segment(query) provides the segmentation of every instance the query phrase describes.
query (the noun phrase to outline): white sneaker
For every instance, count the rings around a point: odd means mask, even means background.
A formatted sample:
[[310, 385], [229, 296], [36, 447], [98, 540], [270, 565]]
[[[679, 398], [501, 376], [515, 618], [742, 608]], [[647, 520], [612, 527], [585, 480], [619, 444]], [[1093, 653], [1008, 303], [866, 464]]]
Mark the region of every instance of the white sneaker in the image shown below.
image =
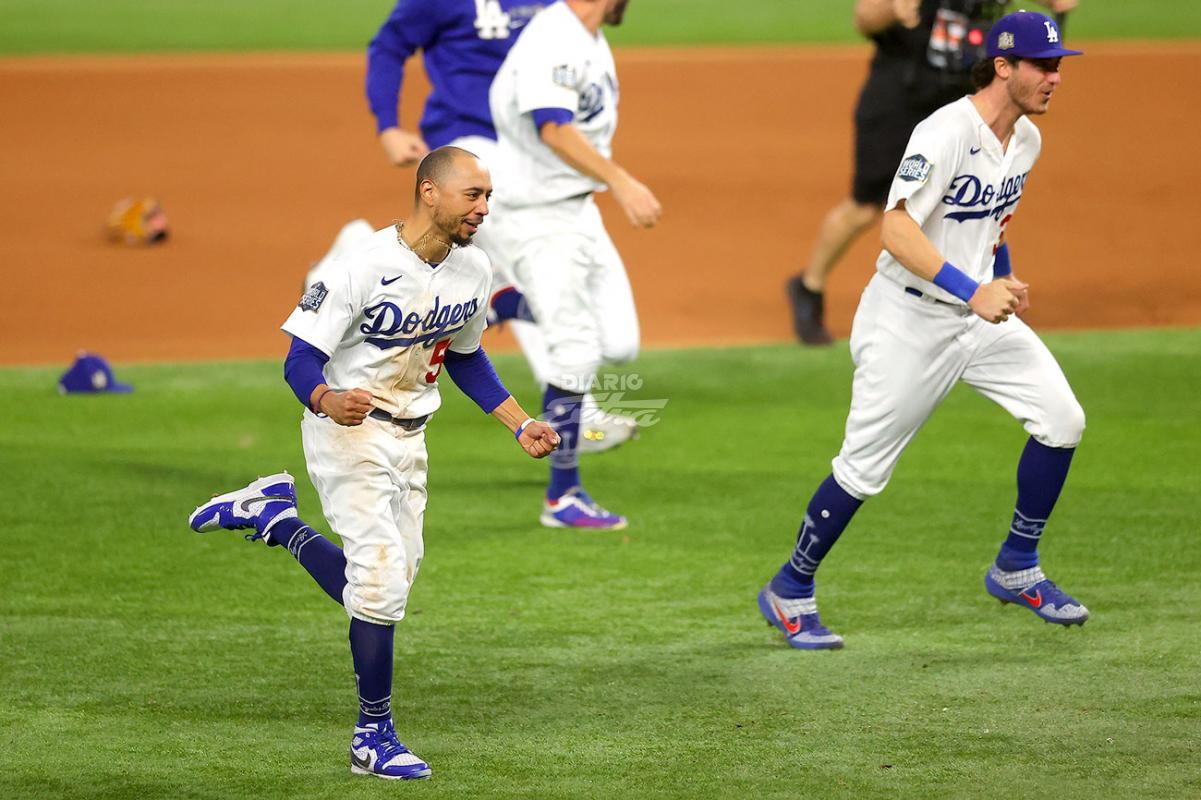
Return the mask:
[[430, 766], [398, 740], [392, 719], [355, 728], [350, 750], [352, 774], [372, 775], [387, 779], [424, 779], [431, 776]]
[[189, 517], [189, 525], [195, 532], [204, 533], [220, 529], [232, 530], [253, 528], [256, 532], [246, 538], [256, 539], [265, 537], [273, 525], [280, 520], [297, 517], [294, 479], [289, 473], [284, 472], [256, 480], [243, 488], [214, 497], [196, 508]]
[[582, 454], [598, 453], [613, 449], [638, 437], [639, 431], [637, 422], [633, 417], [602, 413], [582, 423], [578, 447], [578, 451]]

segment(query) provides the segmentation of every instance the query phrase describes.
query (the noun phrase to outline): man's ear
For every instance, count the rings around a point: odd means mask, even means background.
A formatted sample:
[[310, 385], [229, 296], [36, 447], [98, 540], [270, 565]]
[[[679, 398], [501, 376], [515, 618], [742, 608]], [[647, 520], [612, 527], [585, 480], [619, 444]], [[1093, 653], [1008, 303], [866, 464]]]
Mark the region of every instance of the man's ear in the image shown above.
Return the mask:
[[434, 206], [438, 189], [435, 183], [430, 178], [424, 178], [419, 185], [419, 194], [425, 203], [430, 207]]

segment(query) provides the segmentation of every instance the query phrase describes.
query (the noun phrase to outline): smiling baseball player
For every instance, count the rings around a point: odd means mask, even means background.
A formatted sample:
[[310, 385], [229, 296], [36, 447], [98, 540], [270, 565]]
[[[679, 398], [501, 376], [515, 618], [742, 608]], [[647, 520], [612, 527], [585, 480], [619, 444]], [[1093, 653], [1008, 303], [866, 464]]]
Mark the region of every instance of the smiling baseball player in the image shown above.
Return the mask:
[[[497, 145], [488, 96], [495, 74], [528, 22], [554, 0], [396, 0], [393, 10], [370, 43], [367, 50], [366, 95], [379, 132], [379, 140], [390, 162], [401, 167], [412, 165], [432, 147], [452, 145], [471, 151], [490, 167]], [[475, 239], [475, 244], [489, 254], [495, 274], [489, 310], [490, 324], [509, 322], [537, 382], [545, 389], [552, 367], [541, 330], [534, 324], [528, 304], [508, 266], [497, 254], [486, 227]], [[604, 452], [638, 436], [637, 421], [629, 416], [602, 413], [592, 393], [586, 393], [579, 452]], [[398, 103], [407, 60], [420, 50], [430, 86], [417, 132], [400, 127]], [[356, 223], [348, 224], [338, 238], [354, 235]]]
[[811, 499], [792, 555], [757, 598], [761, 612], [797, 649], [841, 648], [843, 640], [821, 624], [814, 597], [814, 572], [865, 499], [883, 490], [903, 450], [956, 383], [962, 380], [1020, 420], [1030, 435], [1017, 469], [1018, 494], [1010, 531], [985, 578], [986, 590], [1003, 602], [1022, 605], [1050, 623], [1081, 624], [1089, 618], [1087, 609], [1044, 576], [1036, 548], [1062, 487], [1084, 428], [1084, 414], [1059, 366], [1036, 334], [1018, 317], [1028, 305], [1028, 286], [1014, 278], [1004, 237], [1040, 151], [1041, 135], [1027, 115], [1044, 114], [1060, 82], [1060, 58], [1081, 53], [1063, 48], [1055, 22], [1040, 13], [1016, 12], [999, 19], [988, 34], [986, 54], [972, 73], [977, 92], [945, 106], [916, 126], [893, 182], [886, 207], [877, 273], [865, 289], [852, 328], [851, 351], [856, 367], [844, 441], [832, 471]]
[[639, 328], [631, 289], [622, 260], [607, 233], [592, 194], [608, 188], [632, 224], [651, 228], [661, 215], [661, 206], [650, 190], [611, 160], [611, 143], [617, 124], [618, 85], [613, 57], [600, 26], [621, 24], [628, 0], [564, 0], [545, 9], [530, 22], [502, 65], [491, 88], [490, 103], [499, 138], [495, 167], [498, 188], [491, 240], [523, 288], [546, 342], [550, 366], [545, 377], [544, 417], [552, 422], [563, 441], [552, 462], [541, 522], [550, 527], [617, 529], [626, 527], [626, 518], [600, 507], [583, 489], [577, 464], [582, 396], [604, 361], [622, 363], [634, 359], [639, 345]]
[[391, 717], [393, 626], [404, 617], [407, 598], [422, 560], [427, 477], [424, 428], [441, 403], [437, 379], [443, 367], [462, 390], [509, 429], [529, 456], [541, 459], [559, 444], [550, 425], [530, 419], [499, 381], [480, 345], [491, 277], [486, 255], [469, 244], [488, 212], [491, 178], [475, 156], [456, 147], [433, 150], [418, 167], [414, 214], [407, 220], [379, 231], [323, 270], [282, 327], [293, 337], [284, 376], [305, 409], [301, 425], [305, 459], [324, 512], [344, 544], [341, 550], [297, 517], [293, 477], [282, 472], [200, 505], [188, 520], [195, 531], [250, 528], [270, 546], [284, 545], [330, 597], [343, 605], [350, 618], [350, 641], [361, 707], [351, 746], [352, 772], [390, 778], [424, 778], [430, 767], [398, 741]]

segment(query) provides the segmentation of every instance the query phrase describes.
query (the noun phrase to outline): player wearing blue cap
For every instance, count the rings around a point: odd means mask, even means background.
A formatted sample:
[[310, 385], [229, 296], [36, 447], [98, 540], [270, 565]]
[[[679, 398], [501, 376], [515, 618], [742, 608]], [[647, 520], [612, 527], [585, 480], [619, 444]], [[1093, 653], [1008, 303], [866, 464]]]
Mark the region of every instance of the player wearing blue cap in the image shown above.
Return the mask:
[[1081, 53], [1064, 48], [1054, 20], [1033, 12], [1015, 12], [999, 19], [988, 33], [985, 57], [972, 69], [976, 93], [942, 107], [915, 128], [894, 179], [884, 213], [882, 253], [855, 315], [850, 344], [856, 368], [844, 441], [831, 472], [810, 500], [792, 555], [758, 596], [760, 612], [798, 649], [841, 648], [843, 639], [821, 624], [814, 597], [814, 572], [865, 499], [882, 491], [906, 446], [955, 384], [961, 380], [1021, 420], [1030, 436], [1017, 466], [1017, 503], [1008, 534], [985, 578], [986, 591], [1003, 602], [1024, 606], [1049, 623], [1083, 624], [1088, 609], [1044, 576], [1036, 550], [1084, 430], [1084, 414], [1054, 356], [1019, 316], [1029, 307], [1029, 286], [1015, 277], [1004, 238], [1041, 147], [1041, 135], [1028, 116], [1044, 114], [1061, 81], [1060, 59]]
[[[854, 110], [853, 175], [850, 194], [828, 211], [822, 221], [803, 271], [788, 280], [787, 289], [797, 337], [807, 345], [825, 345], [834, 340], [825, 325], [825, 288], [831, 273], [850, 246], [878, 221], [884, 209], [895, 170], [914, 127], [934, 111], [972, 91], [970, 68], [983, 56], [987, 30], [1006, 11], [1012, 0], [855, 0], [854, 29], [874, 43], [874, 53]], [[1059, 16], [1076, 8], [1079, 0], [1036, 0]]]

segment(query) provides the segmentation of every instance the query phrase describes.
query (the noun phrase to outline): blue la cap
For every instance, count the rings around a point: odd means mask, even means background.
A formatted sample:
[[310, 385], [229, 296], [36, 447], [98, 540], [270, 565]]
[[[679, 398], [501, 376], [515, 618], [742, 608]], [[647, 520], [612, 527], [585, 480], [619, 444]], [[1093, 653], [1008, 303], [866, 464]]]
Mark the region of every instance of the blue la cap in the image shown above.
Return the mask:
[[71, 367], [62, 376], [59, 381], [59, 393], [95, 393], [104, 392], [127, 393], [133, 391], [133, 386], [116, 381], [110, 366], [104, 358], [96, 354], [81, 352]]
[[1062, 46], [1059, 28], [1050, 17], [1036, 12], [1018, 11], [1006, 15], [995, 22], [989, 31], [986, 43], [986, 57], [1047, 58], [1081, 55], [1082, 51], [1067, 49]]

